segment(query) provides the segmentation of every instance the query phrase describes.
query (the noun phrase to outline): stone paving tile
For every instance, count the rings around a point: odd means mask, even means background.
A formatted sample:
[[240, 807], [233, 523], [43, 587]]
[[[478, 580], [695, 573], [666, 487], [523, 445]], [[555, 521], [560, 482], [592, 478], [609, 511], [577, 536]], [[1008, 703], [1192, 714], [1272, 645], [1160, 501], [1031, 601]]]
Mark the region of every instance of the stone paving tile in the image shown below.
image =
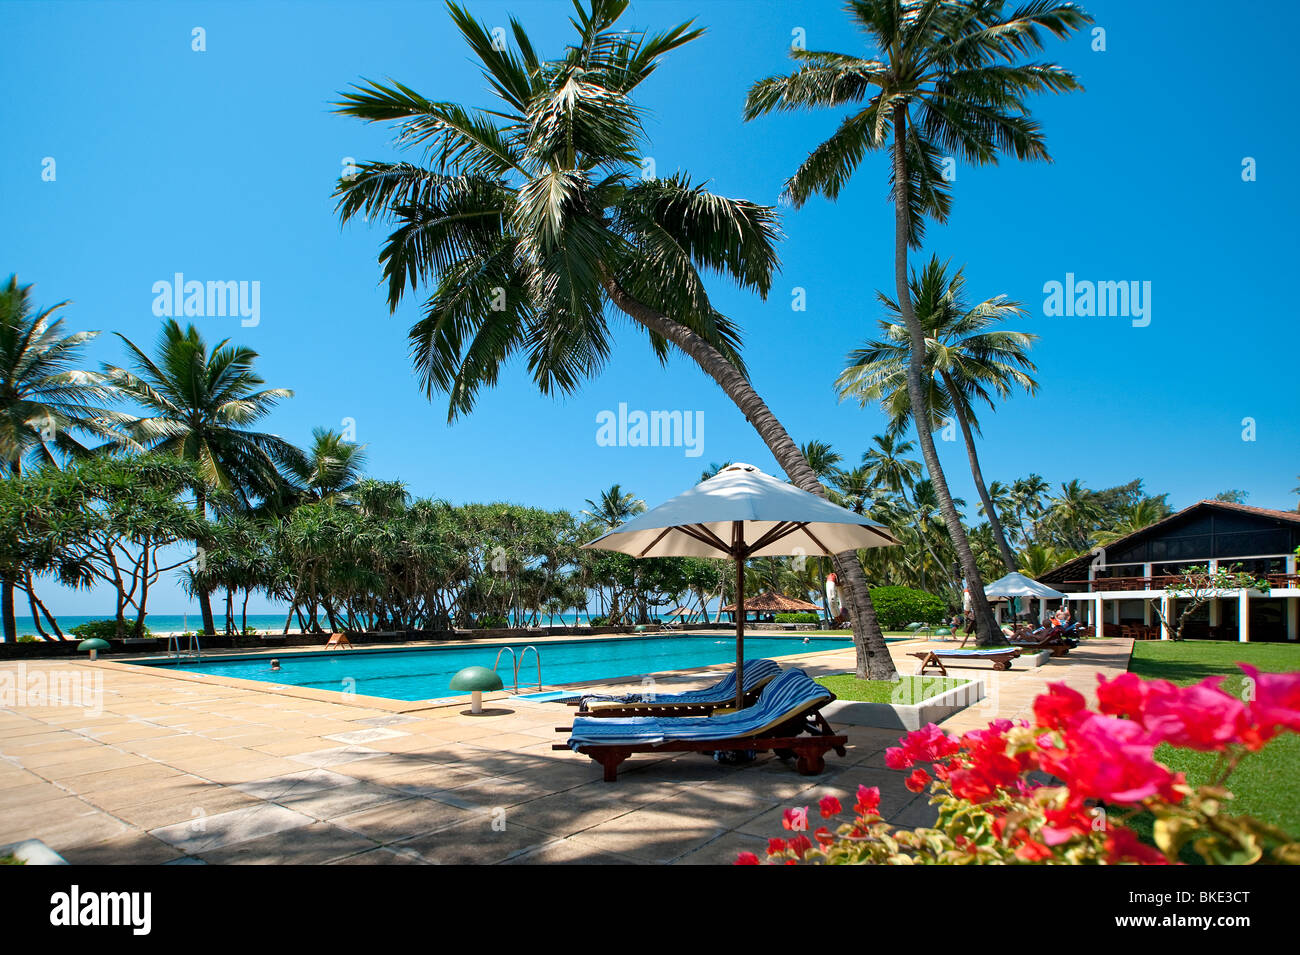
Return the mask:
[[[730, 864], [739, 850], [761, 851], [769, 837], [782, 834], [781, 813], [789, 805], [812, 805], [827, 792], [850, 804], [859, 785], [878, 785], [887, 817], [913, 827], [934, 819], [927, 798], [906, 791], [902, 774], [884, 768], [884, 748], [895, 744], [900, 731], [848, 726], [848, 755], [829, 754], [824, 775], [801, 778], [790, 765], [768, 754], [746, 765], [721, 765], [699, 754], [637, 755], [624, 764], [614, 785], [602, 782], [600, 766], [584, 757], [550, 748], [574, 716], [569, 706], [493, 700], [491, 716], [470, 716], [463, 706], [418, 705], [405, 714], [341, 700], [312, 700], [275, 691], [228, 686], [108, 665], [96, 669], [103, 678], [103, 712], [56, 705], [0, 711], [0, 839], [41, 838], [75, 863], [327, 862], [348, 865], [459, 862], [565, 864], [675, 861], [684, 864]], [[1098, 674], [1124, 671], [1132, 643], [1109, 639], [1092, 643], [1034, 670], [957, 669], [954, 674], [985, 680], [989, 698], [945, 720], [944, 728], [958, 733], [997, 717], [1023, 717], [1048, 681], [1060, 680], [1091, 696]], [[817, 654], [802, 665], [812, 673], [841, 672], [853, 665], [851, 652]], [[664, 688], [711, 683], [704, 672], [663, 681]], [[37, 662], [29, 668], [91, 666], [83, 661]]]
[[315, 820], [308, 816], [270, 803], [261, 802], [256, 805], [208, 816], [203, 816], [187, 822], [150, 830], [151, 835], [192, 855], [202, 856], [213, 850], [270, 835], [311, 825]]
[[495, 827], [492, 815], [476, 813], [456, 825], [397, 843], [392, 848], [415, 851], [426, 862], [445, 865], [462, 864], [494, 864], [555, 841], [556, 837], [509, 821], [502, 827]]
[[323, 864], [369, 850], [378, 848], [377, 843], [355, 833], [324, 823], [319, 822], [289, 831], [283, 831], [214, 849], [197, 851], [198, 857], [208, 864], [241, 864], [264, 865]]

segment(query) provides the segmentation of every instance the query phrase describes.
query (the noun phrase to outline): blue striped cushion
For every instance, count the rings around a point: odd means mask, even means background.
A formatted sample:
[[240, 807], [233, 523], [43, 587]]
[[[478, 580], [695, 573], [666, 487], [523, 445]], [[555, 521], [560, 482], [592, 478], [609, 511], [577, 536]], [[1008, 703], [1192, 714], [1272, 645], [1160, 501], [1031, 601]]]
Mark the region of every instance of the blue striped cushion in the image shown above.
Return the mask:
[[575, 718], [569, 742], [571, 748], [589, 745], [629, 743], [654, 746], [665, 742], [681, 740], [703, 741], [752, 736], [832, 698], [830, 691], [816, 683], [800, 669], [789, 669], [781, 673], [765, 686], [754, 706], [733, 712], [704, 717]]
[[[714, 685], [702, 689], [674, 694], [663, 694], [641, 693], [616, 696], [584, 695], [582, 699], [595, 702], [678, 704], [701, 703], [724, 703], [736, 699], [736, 678], [734, 669]], [[750, 692], [756, 685], [780, 672], [780, 665], [769, 659], [752, 659], [744, 662], [744, 682], [746, 693]]]

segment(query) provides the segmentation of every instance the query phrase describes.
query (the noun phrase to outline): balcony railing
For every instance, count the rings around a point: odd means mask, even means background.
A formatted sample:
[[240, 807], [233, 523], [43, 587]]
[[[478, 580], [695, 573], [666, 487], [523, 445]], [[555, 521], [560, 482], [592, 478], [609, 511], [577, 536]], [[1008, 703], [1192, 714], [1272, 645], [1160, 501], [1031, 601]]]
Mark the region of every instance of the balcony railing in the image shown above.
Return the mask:
[[[1064, 584], [1086, 585], [1088, 592], [1117, 591], [1156, 591], [1179, 585], [1184, 581], [1180, 575], [1154, 576], [1148, 577], [1109, 577], [1105, 578], [1066, 580]], [[1277, 573], [1262, 575], [1272, 589], [1300, 588], [1300, 574]]]

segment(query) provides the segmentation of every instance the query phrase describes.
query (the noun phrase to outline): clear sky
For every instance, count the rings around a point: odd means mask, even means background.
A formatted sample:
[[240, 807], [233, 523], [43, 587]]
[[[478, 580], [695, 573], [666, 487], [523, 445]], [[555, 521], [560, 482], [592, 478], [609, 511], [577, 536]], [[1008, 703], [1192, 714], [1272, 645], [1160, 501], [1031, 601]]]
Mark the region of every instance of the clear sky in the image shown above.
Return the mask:
[[[187, 279], [261, 282], [260, 323], [250, 328], [227, 316], [195, 319], [211, 342], [227, 337], [257, 349], [267, 383], [297, 391], [267, 422], [267, 429], [304, 444], [313, 428], [353, 420], [374, 476], [404, 480], [414, 494], [576, 509], [616, 481], [653, 505], [693, 484], [709, 461], [745, 460], [776, 473], [776, 464], [727, 398], [684, 358], [660, 368], [639, 334], [626, 325], [607, 371], [570, 399], [539, 398], [517, 368], [468, 417], [448, 426], [442, 399], [427, 403], [410, 371], [405, 336], [414, 308], [389, 317], [377, 279], [381, 228], [338, 227], [330, 191], [347, 161], [393, 157], [386, 132], [331, 113], [335, 94], [360, 78], [394, 78], [432, 98], [492, 106], [484, 83], [438, 2], [1, 3], [0, 277], [15, 271], [43, 305], [68, 298], [68, 326], [103, 330], [90, 362], [122, 360], [118, 330], [143, 346], [157, 337], [153, 284], [182, 272]], [[1038, 471], [1054, 485], [1078, 477], [1094, 489], [1139, 478], [1178, 507], [1232, 487], [1257, 506], [1293, 508], [1300, 461], [1294, 302], [1287, 297], [1297, 257], [1296, 131], [1289, 33], [1260, 26], [1289, 16], [1290, 3], [1253, 3], [1250, 15], [1216, 22], [1221, 3], [1099, 1], [1086, 4], [1105, 33], [1102, 52], [1088, 31], [1044, 54], [1078, 72], [1087, 92], [1034, 101], [1056, 162], [957, 169], [951, 224], [929, 229], [925, 250], [965, 265], [972, 296], [1004, 294], [1027, 304], [1042, 389], [982, 415], [985, 476], [1006, 481]], [[784, 211], [783, 269], [767, 302], [714, 282], [716, 303], [743, 326], [752, 380], [797, 441], [825, 439], [854, 463], [884, 422], [878, 411], [837, 403], [831, 384], [847, 352], [876, 331], [875, 289], [892, 287], [892, 227], [884, 157], [869, 157], [839, 200]], [[741, 102], [754, 79], [790, 68], [786, 50], [800, 28], [810, 49], [864, 50], [839, 3], [639, 0], [623, 23], [658, 30], [694, 16], [707, 35], [670, 56], [640, 91], [657, 174], [683, 169], [721, 193], [775, 204], [785, 177], [839, 122], [831, 113], [741, 121]], [[600, 447], [595, 417], [623, 403], [631, 409], [703, 411], [703, 449]], [[1084, 280], [1150, 282], [1150, 320], [1044, 315], [1045, 283]], [[568, 2], [469, 2], [489, 26], [520, 17], [543, 52], [556, 53], [570, 35]], [[46, 587], [55, 613], [100, 613], [111, 607], [105, 594], [58, 594]], [[975, 501], [960, 444], [939, 444], [955, 493]], [[173, 586], [155, 594], [153, 612], [181, 612], [188, 603]], [[1242, 181], [1245, 157], [1255, 160], [1256, 181]], [[204, 30], [205, 51], [192, 50], [194, 28]], [[791, 309], [796, 288], [806, 294], [806, 311]], [[1245, 418], [1254, 419], [1254, 440], [1242, 440]]]

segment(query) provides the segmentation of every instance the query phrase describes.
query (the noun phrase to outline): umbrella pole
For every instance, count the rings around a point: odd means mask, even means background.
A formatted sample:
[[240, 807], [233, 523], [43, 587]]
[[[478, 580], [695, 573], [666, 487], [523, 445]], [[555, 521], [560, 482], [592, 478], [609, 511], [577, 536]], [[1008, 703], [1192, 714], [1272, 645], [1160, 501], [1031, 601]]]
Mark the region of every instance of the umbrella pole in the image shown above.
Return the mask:
[[736, 550], [737, 584], [736, 663], [736, 708], [741, 709], [744, 705], [744, 686], [743, 682], [745, 609], [744, 604], [745, 592], [744, 569], [744, 549], [741, 526], [737, 523], [736, 528], [737, 541]]

